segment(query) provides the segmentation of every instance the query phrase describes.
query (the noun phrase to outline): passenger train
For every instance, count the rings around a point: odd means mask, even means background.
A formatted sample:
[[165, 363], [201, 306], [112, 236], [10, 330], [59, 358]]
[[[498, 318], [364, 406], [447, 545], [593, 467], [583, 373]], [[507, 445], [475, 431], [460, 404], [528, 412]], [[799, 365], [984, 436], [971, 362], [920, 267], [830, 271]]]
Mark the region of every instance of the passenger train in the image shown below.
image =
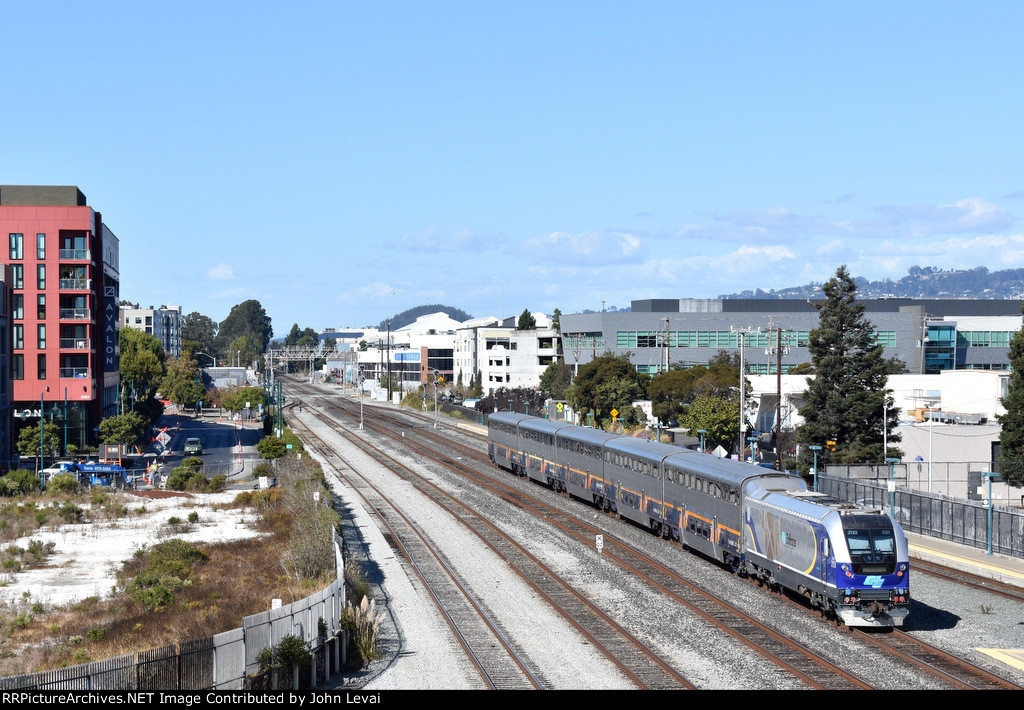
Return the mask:
[[888, 514], [808, 490], [800, 477], [673, 446], [515, 413], [493, 413], [488, 418], [489, 456], [496, 465], [616, 514], [718, 561], [740, 574], [751, 576], [766, 584], [781, 586], [806, 597], [810, 604], [850, 626], [881, 627], [902, 626], [910, 608], [908, 547], [903, 530]]

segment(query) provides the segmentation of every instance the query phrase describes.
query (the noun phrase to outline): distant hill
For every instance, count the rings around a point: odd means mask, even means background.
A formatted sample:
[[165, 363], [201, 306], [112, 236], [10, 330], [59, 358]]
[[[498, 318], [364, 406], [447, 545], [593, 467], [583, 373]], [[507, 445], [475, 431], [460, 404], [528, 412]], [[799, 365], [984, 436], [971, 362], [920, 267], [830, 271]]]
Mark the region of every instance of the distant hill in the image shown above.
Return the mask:
[[[908, 275], [897, 280], [870, 281], [863, 277], [855, 277], [858, 298], [865, 299], [892, 297], [921, 298], [1021, 299], [1024, 295], [1024, 269], [1013, 269], [991, 272], [984, 266], [968, 270], [945, 271], [936, 267], [923, 267], [913, 266], [908, 271]], [[747, 290], [737, 293], [719, 295], [721, 299], [755, 298], [764, 299], [795, 299], [818, 298], [822, 296], [821, 284], [811, 283], [807, 285], [767, 291], [761, 289]]]
[[[422, 316], [434, 313], [443, 312], [453, 319], [462, 322], [472, 319], [473, 317], [460, 309], [437, 304], [439, 305], [425, 305], [408, 309], [390, 318], [390, 330], [396, 330], [412, 323]], [[386, 330], [388, 326], [388, 319], [384, 319], [377, 328], [380, 330]]]

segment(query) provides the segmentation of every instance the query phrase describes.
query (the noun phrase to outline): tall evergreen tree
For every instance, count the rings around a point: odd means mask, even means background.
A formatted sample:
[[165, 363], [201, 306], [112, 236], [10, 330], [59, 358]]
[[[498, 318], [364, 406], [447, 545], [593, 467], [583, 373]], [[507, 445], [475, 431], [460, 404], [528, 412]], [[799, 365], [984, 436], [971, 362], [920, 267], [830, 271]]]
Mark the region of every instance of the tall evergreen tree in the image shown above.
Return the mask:
[[[806, 446], [819, 444], [825, 461], [848, 463], [862, 462], [883, 463], [887, 456], [899, 457], [903, 453], [892, 445], [901, 439], [896, 431], [897, 413], [886, 385], [888, 376], [904, 369], [899, 361], [883, 359], [883, 348], [873, 343], [872, 326], [864, 316], [864, 305], [856, 300], [856, 285], [844, 265], [839, 267], [834, 277], [823, 285], [824, 299], [816, 303], [819, 314], [819, 326], [810, 333], [808, 346], [817, 375], [809, 379], [805, 406], [799, 410], [804, 422], [797, 432], [797, 441], [804, 445], [800, 458], [809, 464], [813, 454]], [[884, 451], [883, 421], [888, 432], [888, 451]], [[829, 441], [835, 442], [834, 450], [827, 450]]]
[[265, 352], [273, 333], [271, 319], [257, 300], [251, 299], [233, 307], [225, 320], [220, 324], [216, 339], [216, 347], [223, 355], [233, 357], [236, 353], [230, 352], [233, 341], [242, 336], [247, 336], [252, 344], [254, 350], [260, 354]]
[[1004, 479], [1014, 486], [1018, 487], [1024, 484], [1024, 329], [1017, 331], [1011, 339], [1008, 355], [1011, 367], [1011, 372], [1008, 384], [1007, 396], [1001, 400], [1006, 413], [996, 416], [1002, 428], [1000, 432], [999, 472]]

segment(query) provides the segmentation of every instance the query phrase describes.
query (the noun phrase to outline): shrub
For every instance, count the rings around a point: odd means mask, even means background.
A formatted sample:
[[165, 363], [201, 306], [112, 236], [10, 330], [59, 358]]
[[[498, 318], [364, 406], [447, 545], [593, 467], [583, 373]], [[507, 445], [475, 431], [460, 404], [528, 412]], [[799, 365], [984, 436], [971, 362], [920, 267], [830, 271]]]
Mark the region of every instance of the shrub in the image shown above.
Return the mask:
[[261, 458], [266, 459], [274, 459], [283, 457], [287, 451], [286, 445], [283, 440], [273, 436], [266, 436], [257, 443], [257, 450]]
[[175, 591], [191, 584], [194, 568], [209, 559], [208, 555], [196, 546], [179, 539], [173, 539], [160, 543], [147, 550], [140, 550], [131, 561], [125, 563], [118, 575], [120, 579], [131, 578], [124, 588], [130, 597], [151, 611], [169, 606], [173, 603]]
[[265, 649], [258, 654], [257, 658], [261, 671], [278, 674], [278, 687], [289, 685], [291, 669], [295, 667], [308, 667], [311, 661], [312, 655], [306, 643], [296, 635], [289, 635], [282, 638], [275, 646]]
[[78, 479], [73, 473], [65, 472], [53, 476], [48, 483], [46, 489], [50, 495], [74, 495], [81, 491], [81, 484]]
[[219, 492], [225, 489], [227, 481], [227, 476], [223, 474], [218, 474], [208, 481], [207, 490], [213, 492]]
[[349, 605], [344, 612], [342, 623], [350, 631], [350, 641], [362, 658], [367, 660], [377, 658], [379, 654], [376, 647], [377, 635], [384, 616], [376, 614], [375, 601], [370, 601], [364, 596], [358, 607]]
[[25, 469], [18, 469], [8, 473], [0, 478], [0, 494], [10, 496], [23, 495], [40, 489], [40, 484], [39, 477], [32, 471]]
[[191, 490], [202, 491], [207, 489], [209, 482], [202, 470], [187, 466], [179, 466], [172, 470], [167, 482], [167, 487], [176, 490]]
[[67, 523], [77, 524], [83, 522], [85, 518], [85, 511], [81, 508], [70, 501], [67, 501], [57, 509], [58, 515]]

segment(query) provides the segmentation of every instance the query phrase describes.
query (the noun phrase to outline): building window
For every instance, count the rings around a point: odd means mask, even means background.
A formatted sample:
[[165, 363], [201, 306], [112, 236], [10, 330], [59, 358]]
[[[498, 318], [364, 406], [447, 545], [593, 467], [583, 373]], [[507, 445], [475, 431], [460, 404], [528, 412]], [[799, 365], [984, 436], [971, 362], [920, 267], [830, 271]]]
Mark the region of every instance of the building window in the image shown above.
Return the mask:
[[46, 354], [39, 354], [37, 358], [37, 368], [38, 370], [37, 379], [43, 380], [46, 379]]
[[23, 234], [19, 233], [10, 233], [9, 236], [10, 243], [9, 250], [9, 258], [13, 260], [19, 260], [23, 259]]
[[46, 316], [46, 294], [39, 294], [37, 297], [37, 320], [45, 320]]
[[12, 329], [12, 349], [24, 349], [24, 325], [20, 324], [15, 324]]
[[874, 331], [871, 336], [871, 341], [873, 345], [880, 346], [888, 348], [892, 348], [896, 347], [896, 331]]
[[20, 289], [24, 288], [24, 267], [20, 264], [12, 265], [12, 274], [13, 272], [12, 285], [12, 289]]
[[45, 258], [45, 240], [46, 236], [45, 233], [37, 233], [37, 259], [41, 260]]
[[17, 320], [18, 319], [24, 319], [24, 294], [12, 294], [12, 318]]
[[24, 355], [20, 354], [15, 354], [12, 358], [12, 379], [17, 380], [24, 380]]
[[45, 349], [46, 345], [46, 328], [45, 324], [39, 324], [37, 327], [37, 335], [38, 349]]
[[45, 264], [37, 264], [37, 286], [38, 290], [45, 290], [46, 286], [46, 268]]

